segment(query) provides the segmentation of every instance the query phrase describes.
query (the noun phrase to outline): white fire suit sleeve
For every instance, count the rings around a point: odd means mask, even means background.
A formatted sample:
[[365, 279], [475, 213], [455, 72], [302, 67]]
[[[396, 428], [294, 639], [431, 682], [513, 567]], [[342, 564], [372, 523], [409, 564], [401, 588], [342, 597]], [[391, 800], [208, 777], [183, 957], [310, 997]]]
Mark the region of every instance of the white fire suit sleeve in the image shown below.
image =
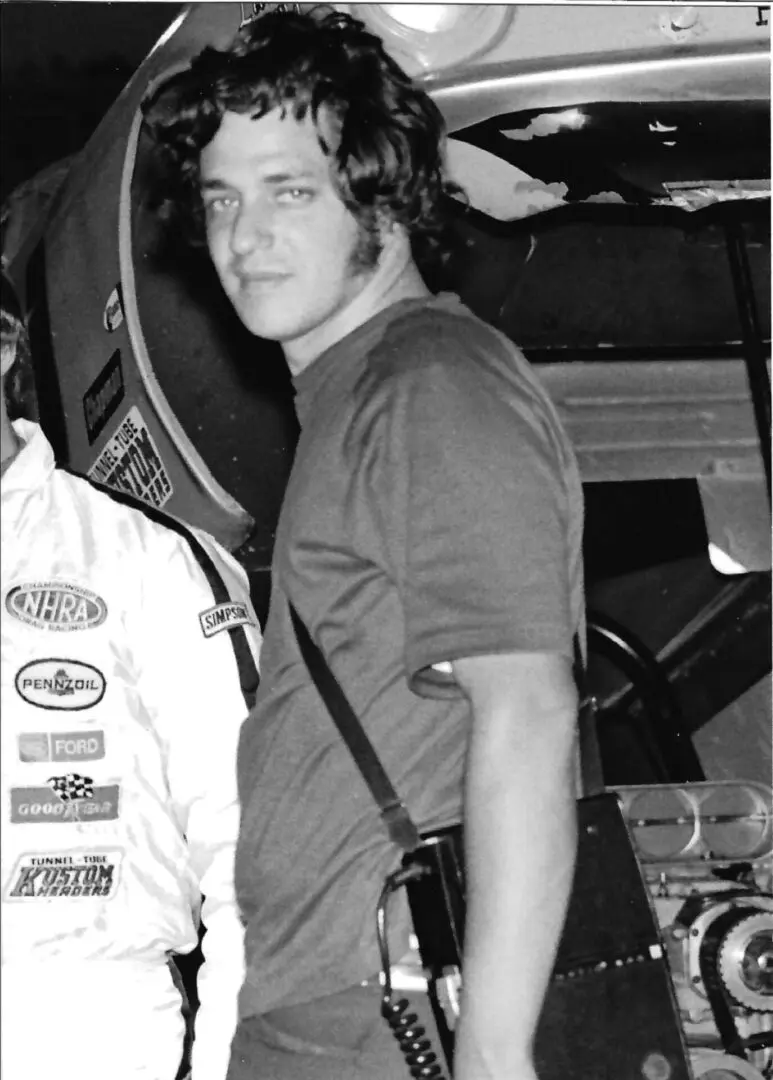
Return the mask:
[[147, 620], [141, 696], [153, 702], [154, 726], [163, 741], [169, 796], [187, 843], [192, 903], [197, 906], [200, 893], [204, 898], [201, 914], [206, 931], [203, 941], [204, 962], [198, 977], [199, 1008], [196, 1019], [192, 1063], [192, 1080], [225, 1080], [237, 1017], [237, 1001], [244, 974], [243, 930], [234, 891], [234, 858], [239, 822], [236, 764], [239, 733], [257, 684], [257, 664], [260, 642], [258, 622], [250, 603], [246, 576], [237, 563], [205, 535], [191, 529], [192, 543], [180, 540], [159, 573], [154, 597], [145, 584], [145, 616]]

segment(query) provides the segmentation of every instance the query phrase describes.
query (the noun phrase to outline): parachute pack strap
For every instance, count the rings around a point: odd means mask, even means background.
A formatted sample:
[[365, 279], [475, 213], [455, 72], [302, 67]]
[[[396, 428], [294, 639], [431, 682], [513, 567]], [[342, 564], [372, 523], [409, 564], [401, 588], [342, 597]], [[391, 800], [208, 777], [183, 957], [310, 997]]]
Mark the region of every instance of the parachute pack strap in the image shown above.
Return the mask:
[[350, 752], [365, 782], [380, 810], [382, 819], [392, 841], [407, 853], [412, 851], [422, 842], [419, 833], [405, 806], [397, 794], [359, 720], [321, 651], [313, 640], [294, 606], [290, 602], [289, 612], [302, 657], [316, 688]]

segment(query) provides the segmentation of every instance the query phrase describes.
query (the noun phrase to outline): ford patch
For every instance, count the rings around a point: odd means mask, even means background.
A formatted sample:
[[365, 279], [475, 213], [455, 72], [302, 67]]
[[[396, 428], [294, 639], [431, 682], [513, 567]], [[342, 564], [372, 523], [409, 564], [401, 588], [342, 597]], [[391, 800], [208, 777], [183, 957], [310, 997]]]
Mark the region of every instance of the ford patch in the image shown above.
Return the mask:
[[105, 755], [105, 736], [103, 730], [89, 729], [84, 731], [72, 731], [56, 733], [42, 732], [28, 732], [18, 735], [18, 749], [20, 761], [26, 763], [55, 761], [60, 762], [101, 760]]

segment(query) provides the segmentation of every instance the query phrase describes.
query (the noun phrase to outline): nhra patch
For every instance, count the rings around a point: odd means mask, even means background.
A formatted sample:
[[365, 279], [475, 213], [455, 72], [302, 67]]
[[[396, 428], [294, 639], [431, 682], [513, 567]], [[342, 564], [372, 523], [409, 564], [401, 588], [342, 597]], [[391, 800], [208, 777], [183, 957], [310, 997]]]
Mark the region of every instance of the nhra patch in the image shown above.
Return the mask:
[[27, 901], [62, 899], [97, 899], [104, 900], [113, 898], [118, 888], [123, 852], [119, 849], [87, 849], [61, 853], [25, 853], [18, 859], [6, 884], [3, 897], [4, 901]]
[[256, 625], [246, 604], [238, 602], [226, 602], [214, 606], [199, 614], [200, 625], [205, 638], [209, 638], [222, 631], [241, 625]]
[[92, 445], [116, 411], [124, 398], [125, 392], [120, 350], [116, 349], [112, 354], [106, 365], [93, 382], [83, 397], [84, 414], [89, 445]]
[[7, 611], [15, 618], [29, 625], [42, 629], [54, 631], [69, 631], [90, 629], [103, 624], [107, 616], [107, 606], [102, 598], [83, 587], [59, 581], [21, 583], [8, 591], [5, 603]]
[[47, 786], [12, 788], [10, 792], [11, 824], [54, 824], [58, 823], [77, 824], [114, 820], [118, 819], [119, 793], [119, 784], [95, 786], [90, 777], [81, 777], [77, 773], [59, 777], [51, 777]]
[[106, 689], [106, 680], [98, 669], [89, 664], [63, 658], [48, 658], [27, 663], [16, 673], [15, 684], [17, 692], [28, 704], [45, 709], [75, 711], [91, 708], [101, 701]]
[[47, 762], [89, 761], [102, 759], [105, 755], [105, 736], [102, 730], [89, 729], [87, 732], [79, 731], [56, 733], [40, 732], [27, 732], [18, 736], [19, 761], [26, 763]]
[[173, 494], [172, 485], [150, 432], [137, 407], [133, 405], [88, 472], [88, 476], [94, 481], [130, 494], [156, 508], [162, 508]]

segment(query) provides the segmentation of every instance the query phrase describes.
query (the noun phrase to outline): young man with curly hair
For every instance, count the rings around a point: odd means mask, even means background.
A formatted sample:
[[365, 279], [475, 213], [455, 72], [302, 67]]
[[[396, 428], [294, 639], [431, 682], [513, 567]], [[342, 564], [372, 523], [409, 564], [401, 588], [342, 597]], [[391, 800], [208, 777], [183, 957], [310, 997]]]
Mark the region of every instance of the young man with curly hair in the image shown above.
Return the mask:
[[[292, 601], [329, 663], [421, 831], [464, 820], [468, 894], [462, 1013], [456, 1045], [455, 1080], [535, 1080], [532, 1042], [567, 904], [575, 846], [573, 766], [577, 699], [572, 671], [573, 637], [582, 628], [581, 487], [573, 456], [553, 407], [518, 349], [448, 294], [431, 295], [419, 268], [441, 240], [443, 198], [452, 190], [443, 173], [443, 122], [432, 100], [410, 80], [361, 23], [343, 14], [273, 12], [251, 20], [225, 52], [207, 48], [169, 88], [165, 115], [154, 123], [170, 184], [165, 205], [207, 245], [225, 291], [248, 330], [281, 344], [294, 381], [301, 435], [278, 527], [261, 691], [241, 742], [239, 768], [243, 810], [236, 883], [246, 928], [247, 972], [230, 1077], [400, 1080], [409, 1073], [381, 1016], [374, 912], [383, 879], [401, 860], [300, 656], [288, 611]], [[408, 950], [410, 923], [405, 906], [393, 918], [392, 956]], [[409, 995], [425, 1019], [421, 995]]]

